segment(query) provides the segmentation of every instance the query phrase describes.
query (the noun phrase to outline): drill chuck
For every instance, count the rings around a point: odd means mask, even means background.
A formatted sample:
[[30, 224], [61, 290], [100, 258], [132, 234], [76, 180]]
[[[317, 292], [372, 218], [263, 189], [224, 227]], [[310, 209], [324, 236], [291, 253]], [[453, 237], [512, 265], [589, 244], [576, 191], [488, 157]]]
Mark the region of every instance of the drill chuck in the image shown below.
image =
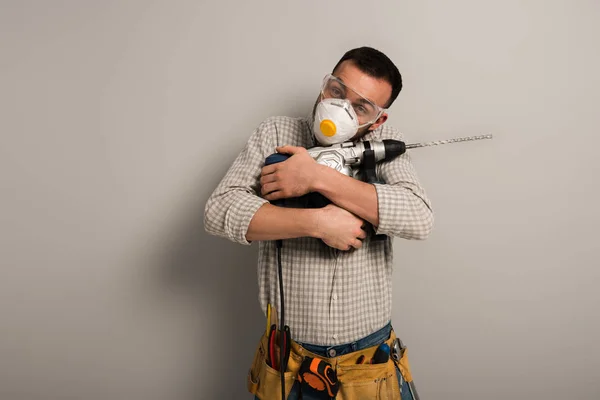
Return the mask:
[[384, 139], [383, 144], [385, 151], [385, 156], [383, 160], [388, 161], [396, 157], [405, 153], [406, 151], [406, 144], [402, 141], [395, 140], [391, 139]]

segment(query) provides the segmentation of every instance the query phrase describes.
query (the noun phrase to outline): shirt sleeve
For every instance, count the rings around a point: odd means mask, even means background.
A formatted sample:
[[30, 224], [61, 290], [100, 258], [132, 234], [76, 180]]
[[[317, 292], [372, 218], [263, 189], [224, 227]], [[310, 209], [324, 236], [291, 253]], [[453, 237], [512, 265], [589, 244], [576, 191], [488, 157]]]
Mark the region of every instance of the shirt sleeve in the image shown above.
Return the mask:
[[241, 244], [250, 245], [246, 238], [248, 227], [254, 215], [262, 205], [269, 202], [259, 196], [259, 178], [266, 157], [275, 151], [276, 132], [275, 121], [268, 119], [255, 129], [248, 141], [231, 166], [222, 180], [206, 202], [204, 214], [204, 224], [206, 232], [213, 235], [222, 237]]
[[[430, 201], [419, 181], [409, 155], [405, 153], [390, 161], [384, 162], [378, 165], [378, 178], [384, 183], [375, 183], [378, 202], [379, 226], [375, 228], [376, 233], [408, 239], [423, 240], [429, 236], [433, 227], [434, 217]], [[402, 140], [401, 135], [389, 139]]]

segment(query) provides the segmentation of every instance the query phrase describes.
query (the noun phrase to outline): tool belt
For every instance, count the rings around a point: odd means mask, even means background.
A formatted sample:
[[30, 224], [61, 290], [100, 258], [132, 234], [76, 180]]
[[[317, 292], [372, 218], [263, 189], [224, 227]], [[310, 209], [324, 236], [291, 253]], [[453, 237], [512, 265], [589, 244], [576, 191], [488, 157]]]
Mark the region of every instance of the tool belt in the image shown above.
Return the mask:
[[[371, 360], [379, 345], [367, 348], [332, 358], [326, 358], [311, 352], [292, 340], [289, 358], [284, 376], [286, 393], [286, 399], [298, 377], [302, 362], [307, 358], [319, 359], [330, 364], [336, 374], [339, 385], [336, 400], [380, 399], [401, 400], [400, 387], [396, 372], [397, 367], [405, 380], [411, 385], [413, 380], [410, 370], [406, 348], [402, 349], [401, 356], [396, 359], [392, 357], [385, 363], [376, 364], [364, 363], [359, 363], [362, 359]], [[281, 381], [280, 372], [268, 365], [268, 353], [269, 345], [268, 336], [265, 332], [259, 341], [247, 379], [248, 391], [263, 400], [281, 400]], [[396, 336], [392, 329], [390, 336], [385, 342], [391, 349], [394, 345]]]

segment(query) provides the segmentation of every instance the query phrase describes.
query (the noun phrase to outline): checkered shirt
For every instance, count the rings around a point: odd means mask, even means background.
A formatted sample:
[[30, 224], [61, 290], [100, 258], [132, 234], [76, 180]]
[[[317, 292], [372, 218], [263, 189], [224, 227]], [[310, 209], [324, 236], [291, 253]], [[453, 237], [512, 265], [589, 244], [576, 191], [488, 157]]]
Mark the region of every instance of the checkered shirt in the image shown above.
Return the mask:
[[[372, 241], [368, 235], [360, 249], [342, 251], [329, 247], [319, 239], [308, 237], [283, 240], [282, 256], [286, 324], [290, 326], [293, 339], [299, 342], [330, 346], [352, 342], [379, 329], [391, 320], [393, 255], [392, 237], [422, 240], [428, 236], [433, 226], [433, 215], [430, 202], [419, 182], [409, 157], [406, 153], [390, 161], [377, 163], [377, 176], [382, 183], [374, 184], [378, 199], [379, 224], [375, 233], [389, 235], [385, 240]], [[250, 245], [245, 237], [250, 221], [257, 210], [268, 201], [260, 197], [259, 177], [266, 157], [274, 153], [276, 146], [290, 145], [308, 148], [317, 146], [308, 118], [272, 117], [260, 124], [206, 203], [204, 224], [207, 232], [241, 244]], [[264, 312], [268, 303], [279, 305], [279, 287], [275, 241], [260, 241], [258, 245], [258, 279], [260, 304]], [[401, 133], [384, 124], [359, 140], [403, 139]]]

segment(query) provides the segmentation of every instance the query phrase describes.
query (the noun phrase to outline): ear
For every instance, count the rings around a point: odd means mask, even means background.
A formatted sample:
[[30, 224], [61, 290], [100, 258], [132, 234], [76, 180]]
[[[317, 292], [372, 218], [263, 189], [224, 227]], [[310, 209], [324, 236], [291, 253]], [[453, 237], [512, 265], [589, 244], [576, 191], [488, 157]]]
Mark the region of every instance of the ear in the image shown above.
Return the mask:
[[388, 118], [388, 114], [387, 113], [383, 113], [375, 123], [370, 126], [368, 130], [371, 131], [372, 131], [383, 125]]

